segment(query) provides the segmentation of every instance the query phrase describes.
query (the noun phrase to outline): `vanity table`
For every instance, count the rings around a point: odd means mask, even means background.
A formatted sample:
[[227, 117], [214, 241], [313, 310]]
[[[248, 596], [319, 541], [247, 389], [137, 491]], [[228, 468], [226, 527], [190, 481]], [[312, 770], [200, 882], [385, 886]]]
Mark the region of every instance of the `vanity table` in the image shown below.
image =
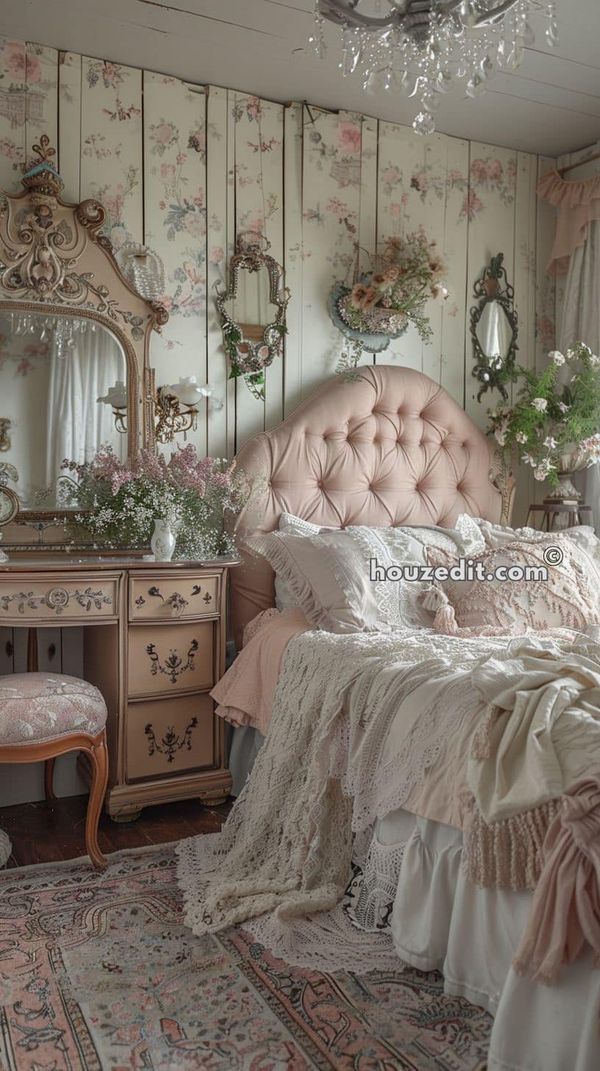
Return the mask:
[[214, 705], [208, 693], [225, 670], [227, 575], [233, 559], [199, 564], [188, 562], [157, 563], [135, 558], [81, 558], [64, 554], [45, 557], [41, 554], [0, 564], [0, 625], [6, 627], [65, 628], [83, 626], [83, 678], [99, 687], [108, 707], [109, 785], [105, 809], [116, 821], [136, 818], [144, 806], [194, 797], [209, 805], [221, 802], [228, 796], [232, 781], [225, 762], [225, 724], [214, 716]]
[[[130, 260], [114, 250], [105, 231], [106, 210], [94, 197], [72, 205], [61, 200], [63, 183], [53, 161], [56, 155], [45, 134], [33, 148], [39, 159], [23, 174], [21, 192], [0, 195], [0, 500], [0, 522], [7, 561], [0, 563], [0, 628], [83, 630], [83, 662], [76, 674], [99, 687], [108, 707], [109, 784], [105, 807], [114, 819], [133, 818], [147, 805], [193, 797], [212, 804], [226, 799], [231, 783], [225, 756], [225, 726], [215, 716], [209, 692], [225, 669], [227, 576], [235, 560], [161, 562], [99, 549], [85, 526], [85, 513], [73, 542], [73, 511], [66, 508], [60, 492], [64, 458], [77, 465], [90, 462], [107, 444], [117, 461], [134, 463], [141, 450], [156, 452], [158, 443], [177, 449], [177, 434], [194, 434], [199, 405], [207, 404], [200, 387], [191, 400], [174, 386], [156, 387], [150, 352], [151, 337], [169, 319], [165, 308], [153, 298], [161, 290], [147, 263], [149, 250], [135, 246]], [[11, 500], [17, 498], [18, 514], [11, 514]], [[68, 469], [75, 482], [83, 470]]]

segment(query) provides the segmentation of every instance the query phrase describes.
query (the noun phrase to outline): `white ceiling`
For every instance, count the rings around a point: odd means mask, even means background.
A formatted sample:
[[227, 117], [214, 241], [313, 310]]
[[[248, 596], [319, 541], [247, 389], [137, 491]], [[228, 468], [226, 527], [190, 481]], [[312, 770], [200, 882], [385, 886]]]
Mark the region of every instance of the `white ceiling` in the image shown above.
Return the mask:
[[[344, 79], [337, 68], [336, 31], [332, 26], [330, 54], [323, 63], [311, 55], [307, 42], [312, 26], [313, 0], [72, 0], [3, 0], [0, 33], [176, 76], [191, 82], [221, 85], [280, 101], [305, 100], [322, 107], [354, 110], [396, 122], [411, 123], [414, 103], [398, 96], [364, 94], [359, 79]], [[547, 49], [543, 31], [544, 21], [535, 16], [536, 40], [518, 73], [495, 75], [487, 93], [474, 101], [464, 97], [460, 87], [443, 99], [437, 122], [438, 129], [448, 134], [550, 155], [563, 154], [593, 143], [600, 138], [600, 0], [557, 0], [561, 42], [556, 50]]]

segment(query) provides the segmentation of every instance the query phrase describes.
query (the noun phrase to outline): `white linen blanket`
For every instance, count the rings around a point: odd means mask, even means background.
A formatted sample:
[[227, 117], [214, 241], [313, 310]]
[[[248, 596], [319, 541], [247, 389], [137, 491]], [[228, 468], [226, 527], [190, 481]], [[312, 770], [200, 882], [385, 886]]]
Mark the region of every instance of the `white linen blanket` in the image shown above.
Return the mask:
[[563, 653], [523, 640], [503, 657], [489, 658], [473, 671], [471, 682], [489, 712], [476, 734], [468, 761], [467, 780], [483, 818], [489, 823], [506, 819], [557, 798], [579, 778], [585, 775], [600, 780], [600, 645], [582, 640], [570, 651]]
[[[352, 829], [364, 828], [372, 819], [404, 804], [429, 769], [435, 770], [448, 739], [470, 740], [486, 706], [485, 699], [469, 685], [472, 671], [494, 654], [499, 664], [507, 650], [506, 640], [497, 637], [466, 641], [423, 631], [400, 630], [393, 634], [339, 636], [309, 631], [289, 642], [277, 688], [271, 726], [250, 778], [220, 835], [197, 837], [179, 844], [179, 882], [185, 897], [187, 923], [197, 933], [218, 930], [271, 911], [283, 925], [287, 917], [329, 910], [341, 898], [348, 875], [352, 848]], [[565, 632], [526, 642], [528, 649], [548, 650], [548, 659], [559, 664], [564, 652], [573, 651], [571, 663], [576, 665], [579, 640]], [[517, 659], [520, 640], [509, 644], [509, 657]], [[465, 781], [465, 770], [453, 769], [453, 782]], [[586, 772], [573, 763], [573, 778]], [[462, 748], [463, 768], [469, 749]], [[600, 754], [594, 737], [594, 756]]]

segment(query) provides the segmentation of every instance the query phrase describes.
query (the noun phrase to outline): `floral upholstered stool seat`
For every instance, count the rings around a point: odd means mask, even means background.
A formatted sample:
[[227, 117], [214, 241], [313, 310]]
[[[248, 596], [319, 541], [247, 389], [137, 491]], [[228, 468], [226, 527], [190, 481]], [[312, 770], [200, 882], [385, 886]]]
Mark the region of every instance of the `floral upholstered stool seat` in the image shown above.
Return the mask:
[[53, 799], [53, 772], [56, 756], [75, 750], [86, 753], [91, 771], [91, 783], [86, 822], [86, 848], [95, 867], [102, 869], [107, 865], [98, 845], [98, 822], [108, 780], [108, 768], [106, 744], [106, 729], [107, 711], [105, 701], [97, 688], [88, 682], [65, 675], [34, 672], [0, 677], [0, 763], [29, 763], [44, 760], [46, 799]]

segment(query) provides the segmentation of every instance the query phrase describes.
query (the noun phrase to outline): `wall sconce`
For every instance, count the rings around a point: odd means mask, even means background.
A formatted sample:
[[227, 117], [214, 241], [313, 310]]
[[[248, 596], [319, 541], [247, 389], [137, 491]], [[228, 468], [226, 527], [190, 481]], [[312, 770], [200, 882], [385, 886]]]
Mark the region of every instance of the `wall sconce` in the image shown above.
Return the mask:
[[[188, 431], [196, 429], [200, 403], [207, 398], [211, 410], [216, 411], [223, 408], [223, 402], [215, 393], [213, 387], [208, 384], [199, 384], [195, 376], [181, 377], [177, 384], [159, 386], [152, 400], [155, 419], [155, 439], [162, 444], [173, 441], [176, 434], [183, 433], [185, 439]], [[126, 384], [120, 380], [108, 390], [106, 395], [97, 399], [98, 403], [104, 403], [112, 407], [116, 430], [123, 433], [127, 431], [126, 415], [128, 401]]]
[[117, 380], [114, 386], [110, 387], [105, 396], [97, 398], [97, 402], [106, 404], [112, 407], [115, 423], [116, 430], [122, 433], [126, 433], [127, 429], [126, 422], [127, 402], [128, 404], [127, 388], [124, 381]]

